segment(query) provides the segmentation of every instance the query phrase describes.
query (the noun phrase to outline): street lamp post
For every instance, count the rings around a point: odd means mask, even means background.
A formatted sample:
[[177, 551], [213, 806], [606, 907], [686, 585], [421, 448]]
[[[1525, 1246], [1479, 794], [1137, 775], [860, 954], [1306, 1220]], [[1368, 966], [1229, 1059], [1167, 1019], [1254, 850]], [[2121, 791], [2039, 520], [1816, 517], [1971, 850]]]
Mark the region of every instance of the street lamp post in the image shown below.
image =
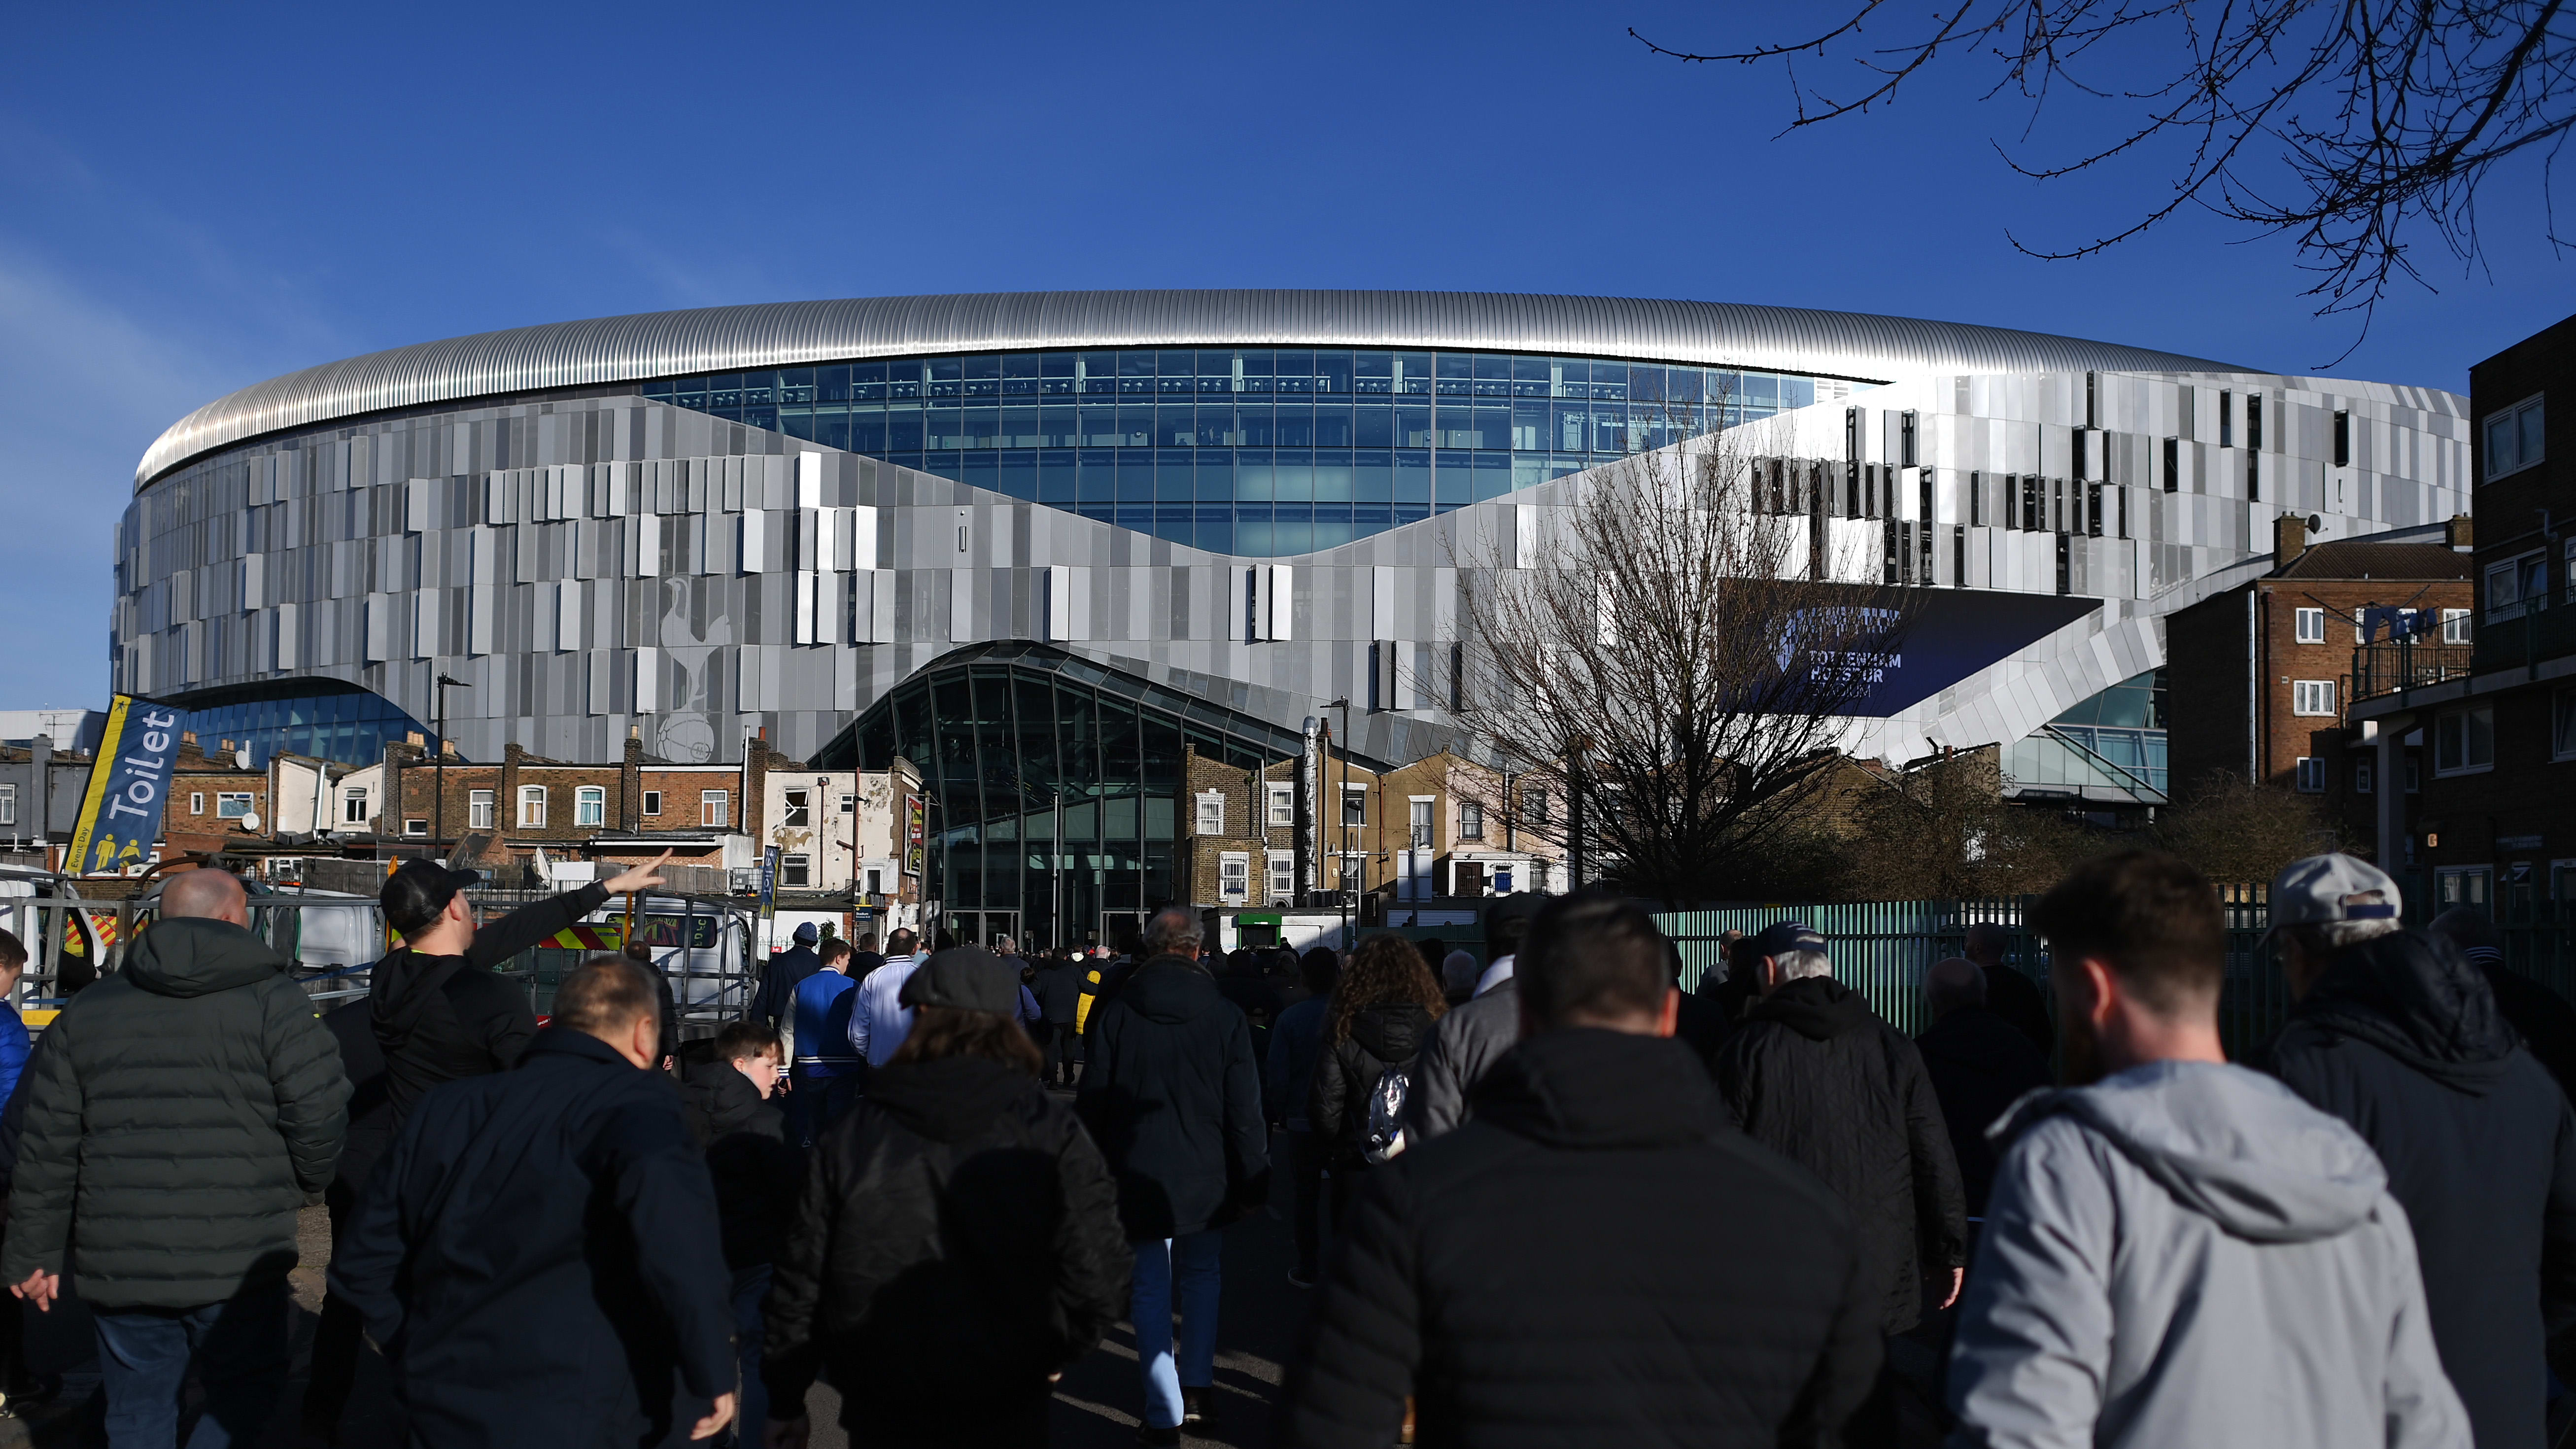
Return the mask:
[[1342, 737], [1339, 742], [1343, 758], [1342, 784], [1332, 804], [1341, 847], [1336, 851], [1339, 896], [1343, 913], [1342, 948], [1350, 949], [1355, 930], [1354, 915], [1356, 907], [1350, 877], [1350, 847], [1347, 801], [1350, 763], [1348, 745], [1350, 702], [1346, 694], [1325, 706], [1328, 710], [1338, 708], [1342, 713]]
[[443, 850], [446, 842], [443, 783], [444, 765], [449, 746], [445, 730], [446, 712], [445, 699], [447, 689], [454, 687], [472, 687], [465, 682], [456, 680], [442, 672], [436, 676], [434, 684], [436, 708], [437, 753], [434, 765], [434, 848]]

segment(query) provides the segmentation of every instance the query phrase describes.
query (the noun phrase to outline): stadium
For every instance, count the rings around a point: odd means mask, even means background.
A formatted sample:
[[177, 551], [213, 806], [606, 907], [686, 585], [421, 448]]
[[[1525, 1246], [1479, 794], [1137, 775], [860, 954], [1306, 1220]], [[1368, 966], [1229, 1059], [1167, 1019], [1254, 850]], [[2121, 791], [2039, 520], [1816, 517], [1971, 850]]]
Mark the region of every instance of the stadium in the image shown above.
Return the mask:
[[400, 348], [290, 373], [213, 401], [171, 426], [144, 455], [117, 535], [111, 651], [115, 688], [186, 705], [202, 737], [361, 763], [440, 718], [459, 753], [488, 760], [512, 742], [556, 760], [612, 759], [631, 735], [672, 761], [738, 760], [756, 735], [790, 756], [846, 761], [899, 750], [925, 767], [952, 831], [1053, 797], [1148, 802], [1097, 816], [1103, 860], [1144, 862], [1168, 831], [1183, 748], [1238, 761], [1281, 758], [1331, 700], [1351, 701], [1356, 752], [1400, 764], [1452, 737], [1441, 673], [1459, 642], [1460, 538], [1519, 536], [1515, 511], [1564, 505], [1573, 475], [1723, 429], [1806, 485], [1796, 504], [1865, 546], [1874, 576], [1921, 592], [1920, 620], [1853, 733], [1857, 749], [1903, 760], [1935, 746], [2001, 743], [2016, 791], [2112, 805], [2161, 799], [2160, 618], [2200, 597], [2197, 581], [2270, 549], [2273, 517], [2295, 512], [2335, 538], [2434, 526], [2469, 503], [2466, 399], [2434, 389], [2261, 373], [2190, 355], [1973, 325], [1703, 302], [1457, 293], [1246, 290], [992, 294], [745, 305], [541, 325]]

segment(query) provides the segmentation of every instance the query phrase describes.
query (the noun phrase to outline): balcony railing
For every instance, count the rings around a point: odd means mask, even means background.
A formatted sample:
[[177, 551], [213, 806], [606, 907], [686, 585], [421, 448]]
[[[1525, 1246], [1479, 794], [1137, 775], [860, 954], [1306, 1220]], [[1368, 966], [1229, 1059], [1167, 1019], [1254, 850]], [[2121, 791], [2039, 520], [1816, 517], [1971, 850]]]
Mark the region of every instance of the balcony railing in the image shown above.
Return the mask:
[[2467, 676], [2470, 672], [2472, 645], [2417, 639], [2374, 642], [2354, 649], [2350, 696], [2358, 701]]

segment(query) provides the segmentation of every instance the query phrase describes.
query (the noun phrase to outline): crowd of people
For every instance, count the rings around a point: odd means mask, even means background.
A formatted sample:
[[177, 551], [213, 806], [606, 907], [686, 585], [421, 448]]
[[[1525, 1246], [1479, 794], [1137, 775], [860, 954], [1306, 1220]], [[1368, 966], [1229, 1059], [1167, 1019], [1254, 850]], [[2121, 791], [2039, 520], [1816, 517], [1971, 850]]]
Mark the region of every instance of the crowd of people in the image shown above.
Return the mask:
[[[2029, 911], [2047, 988], [1988, 924], [1922, 974], [1929, 1028], [1908, 1038], [1837, 974], [1830, 940], [1795, 920], [1736, 937], [1688, 993], [1680, 949], [1637, 906], [1605, 893], [1496, 901], [1475, 951], [1371, 932], [1347, 950], [1215, 952], [1194, 908], [1160, 909], [1114, 954], [797, 930], [738, 1019], [689, 1042], [650, 959], [600, 955], [564, 976], [544, 1017], [493, 967], [657, 876], [652, 866], [478, 923], [464, 872], [412, 861], [387, 878], [382, 908], [403, 943], [376, 965], [366, 1000], [321, 1014], [249, 922], [241, 883], [215, 870], [174, 875], [121, 968], [77, 995], [30, 1050], [14, 1011], [0, 1017], [0, 1276], [36, 1312], [75, 1292], [96, 1322], [102, 1431], [112, 1449], [175, 1447], [197, 1382], [192, 1447], [256, 1443], [287, 1382], [297, 1210], [324, 1202], [334, 1242], [300, 1426], [308, 1444], [336, 1444], [364, 1342], [381, 1351], [416, 1445], [806, 1445], [808, 1391], [828, 1381], [853, 1445], [1040, 1445], [1057, 1380], [1123, 1321], [1132, 1334], [1139, 1443], [1210, 1431], [1227, 1227], [1271, 1208], [1273, 1141], [1286, 1161], [1296, 1289], [1313, 1291], [1274, 1427], [1288, 1445], [1677, 1443], [2518, 1446], [2548, 1443], [2576, 1310], [2576, 1008], [2505, 969], [2491, 925], [2457, 912], [2408, 931], [2394, 881], [2346, 855], [2299, 861], [2271, 887], [2272, 938], [2295, 1006], [2254, 1063], [2230, 1064], [2217, 1034], [2227, 939], [2215, 890], [2174, 857], [2130, 851], [2081, 864]], [[0, 1392], [28, 1388], [11, 1314], [0, 1338]], [[26, 955], [0, 932], [0, 979]]]

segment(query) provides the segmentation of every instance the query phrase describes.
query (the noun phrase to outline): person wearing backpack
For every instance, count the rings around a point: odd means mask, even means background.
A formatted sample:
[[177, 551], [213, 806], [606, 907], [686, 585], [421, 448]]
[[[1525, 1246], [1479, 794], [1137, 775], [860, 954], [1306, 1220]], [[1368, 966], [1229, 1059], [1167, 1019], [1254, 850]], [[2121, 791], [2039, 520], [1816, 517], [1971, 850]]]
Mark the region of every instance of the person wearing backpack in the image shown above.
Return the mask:
[[1311, 1086], [1309, 1120], [1318, 1140], [1329, 1145], [1335, 1232], [1345, 1229], [1348, 1209], [1363, 1171], [1404, 1151], [1400, 1121], [1413, 1069], [1433, 1022], [1448, 1009], [1442, 987], [1413, 943], [1386, 932], [1364, 940], [1336, 984], [1326, 1014], [1324, 1041]]

